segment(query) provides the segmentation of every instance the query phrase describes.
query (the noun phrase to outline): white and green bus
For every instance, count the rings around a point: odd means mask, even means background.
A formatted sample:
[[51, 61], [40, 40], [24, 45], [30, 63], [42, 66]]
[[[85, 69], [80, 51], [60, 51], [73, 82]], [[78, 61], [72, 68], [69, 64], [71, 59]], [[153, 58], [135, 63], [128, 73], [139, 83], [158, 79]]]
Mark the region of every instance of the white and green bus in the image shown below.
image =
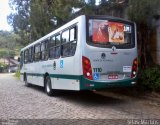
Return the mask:
[[137, 48], [136, 27], [134, 23], [129, 21], [118, 18], [103, 16], [91, 16], [81, 15], [64, 25], [52, 32], [32, 43], [21, 49], [21, 57], [20, 64], [21, 80], [24, 81], [26, 86], [32, 84], [44, 87], [47, 94], [51, 95], [58, 90], [74, 90], [78, 91], [83, 90], [94, 90], [109, 87], [127, 87], [132, 86], [136, 83], [137, 69]]

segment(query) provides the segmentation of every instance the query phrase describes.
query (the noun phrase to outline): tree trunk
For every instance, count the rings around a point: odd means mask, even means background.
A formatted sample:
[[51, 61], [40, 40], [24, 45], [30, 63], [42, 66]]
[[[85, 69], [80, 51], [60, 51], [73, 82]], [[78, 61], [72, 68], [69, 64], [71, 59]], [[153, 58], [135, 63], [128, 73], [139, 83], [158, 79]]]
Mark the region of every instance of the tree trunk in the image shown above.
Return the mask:
[[140, 61], [139, 63], [141, 68], [144, 69], [151, 65], [152, 63], [153, 65], [153, 60], [151, 56], [150, 49], [150, 43], [151, 45], [150, 38], [150, 32], [148, 26], [144, 24], [138, 24], [137, 26], [137, 30], [138, 34], [137, 35], [138, 49], [139, 61]]

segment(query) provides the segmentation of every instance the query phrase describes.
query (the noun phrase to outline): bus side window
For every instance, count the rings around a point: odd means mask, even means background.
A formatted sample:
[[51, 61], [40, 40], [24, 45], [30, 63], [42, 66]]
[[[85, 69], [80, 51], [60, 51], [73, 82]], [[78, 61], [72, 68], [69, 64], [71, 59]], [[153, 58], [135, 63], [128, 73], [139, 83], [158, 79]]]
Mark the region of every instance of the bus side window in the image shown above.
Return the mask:
[[48, 45], [48, 40], [46, 40], [42, 42], [41, 45], [41, 60], [47, 60], [48, 58], [48, 48], [47, 50], [48, 46], [47, 43]]
[[55, 58], [55, 50], [56, 40], [55, 36], [52, 36], [49, 42], [48, 41], [49, 54], [49, 58]]
[[35, 44], [33, 47], [33, 61], [35, 61]]
[[67, 30], [63, 32], [62, 35], [62, 44], [69, 42], [69, 30]]
[[67, 30], [63, 32], [62, 35], [62, 56], [68, 56], [70, 52], [70, 45], [68, 44], [69, 40], [69, 30]]
[[24, 51], [24, 62], [25, 64], [28, 63], [28, 49]]
[[28, 54], [28, 62], [32, 62], [31, 58], [32, 54], [32, 48], [30, 46]]
[[63, 32], [62, 35], [62, 56], [65, 57], [73, 56], [75, 53], [77, 42], [76, 27], [74, 27], [70, 28], [70, 29]]
[[60, 56], [60, 51], [61, 39], [60, 34], [56, 36], [56, 40], [55, 53], [55, 58], [59, 58]]
[[45, 60], [45, 42], [42, 42], [41, 45], [41, 60]]
[[34, 47], [31, 47], [31, 62], [35, 61], [34, 60]]
[[49, 39], [45, 41], [45, 60], [48, 60], [49, 55], [48, 48]]
[[34, 60], [37, 61], [41, 60], [40, 59], [40, 44], [36, 45], [35, 47]]
[[70, 54], [72, 57], [75, 53], [77, 44], [77, 27], [72, 27], [74, 28], [70, 29], [70, 43], [71, 41], [70, 50]]

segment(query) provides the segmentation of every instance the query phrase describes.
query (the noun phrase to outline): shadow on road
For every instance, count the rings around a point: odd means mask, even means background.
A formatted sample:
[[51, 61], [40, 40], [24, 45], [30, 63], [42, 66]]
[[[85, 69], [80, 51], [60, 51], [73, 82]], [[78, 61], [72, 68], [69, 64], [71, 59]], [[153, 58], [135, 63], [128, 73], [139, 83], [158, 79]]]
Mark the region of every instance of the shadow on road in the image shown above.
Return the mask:
[[109, 96], [98, 94], [94, 92], [90, 91], [82, 91], [78, 92], [72, 91], [63, 91], [65, 92], [61, 93], [61, 97], [60, 95], [59, 98], [64, 100], [67, 101], [71, 101], [75, 103], [87, 105], [91, 105], [104, 106], [105, 104], [108, 105], [117, 105], [125, 103], [125, 100]]
[[[56, 95], [51, 97], [51, 99], [55, 97], [63, 100], [64, 101], [68, 101], [70, 102], [79, 104], [84, 105], [92, 105], [96, 106], [94, 105], [100, 106], [102, 105], [103, 107], [106, 103], [106, 105], [110, 105], [115, 106], [113, 105], [118, 105], [126, 103], [126, 100], [125, 99], [121, 99], [117, 97], [118, 98], [114, 97], [110, 96], [112, 95], [106, 95], [106, 94], [104, 95], [96, 93], [92, 91], [64, 91], [60, 90]], [[30, 89], [34, 89], [32, 90], [39, 92], [43, 94], [44, 93], [45, 95], [44, 89], [43, 87], [35, 86], [37, 85], [32, 85], [28, 88]]]
[[[34, 91], [41, 92], [39, 93], [44, 93], [44, 87], [39, 86], [31, 84], [28, 85], [30, 86], [26, 88], [28, 88], [33, 90]], [[23, 86], [26, 87], [25, 85]]]

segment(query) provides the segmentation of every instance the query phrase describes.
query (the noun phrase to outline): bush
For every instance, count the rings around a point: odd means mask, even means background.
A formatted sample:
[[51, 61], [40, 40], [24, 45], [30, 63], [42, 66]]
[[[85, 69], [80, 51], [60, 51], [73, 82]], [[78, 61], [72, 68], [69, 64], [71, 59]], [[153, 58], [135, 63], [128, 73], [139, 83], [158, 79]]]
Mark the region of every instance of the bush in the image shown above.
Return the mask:
[[2, 63], [0, 63], [0, 72], [4, 72], [7, 68], [7, 65]]
[[156, 66], [156, 67], [149, 68], [144, 70], [140, 70], [139, 74], [138, 83], [140, 85], [146, 89], [148, 89], [152, 91], [159, 91], [160, 93], [160, 66]]

